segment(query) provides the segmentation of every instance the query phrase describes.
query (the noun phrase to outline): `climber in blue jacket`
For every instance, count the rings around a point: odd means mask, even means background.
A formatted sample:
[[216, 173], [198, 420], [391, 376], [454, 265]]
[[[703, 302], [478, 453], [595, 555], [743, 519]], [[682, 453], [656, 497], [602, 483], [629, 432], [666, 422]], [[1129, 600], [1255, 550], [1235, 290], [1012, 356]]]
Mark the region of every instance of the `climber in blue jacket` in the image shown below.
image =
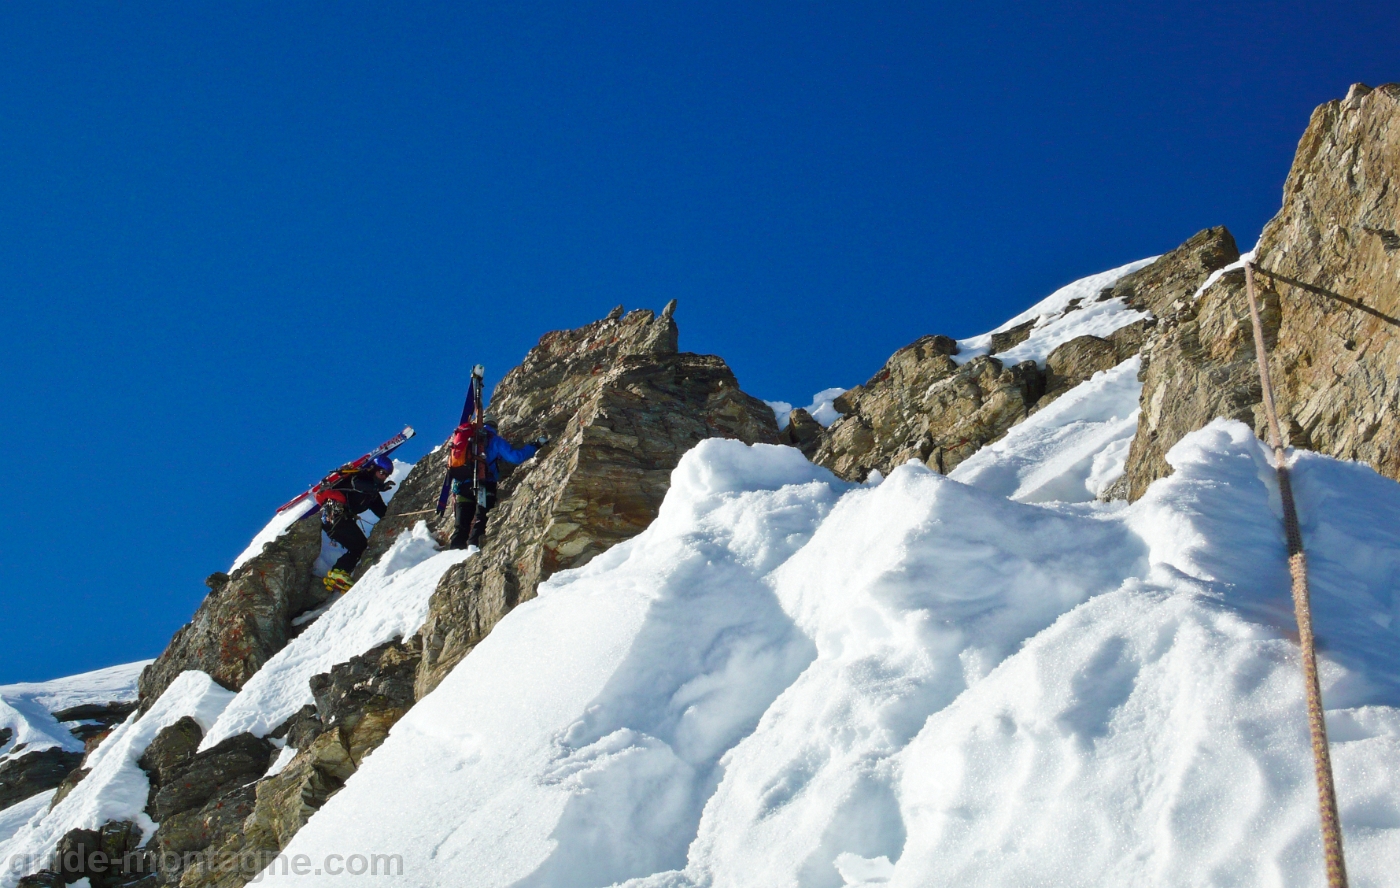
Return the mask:
[[467, 422], [458, 426], [449, 442], [449, 476], [454, 494], [456, 526], [447, 548], [456, 549], [480, 545], [486, 527], [488, 511], [496, 504], [499, 475], [496, 461], [502, 459], [516, 466], [529, 459], [549, 440], [544, 434], [533, 442], [515, 448], [490, 425]]

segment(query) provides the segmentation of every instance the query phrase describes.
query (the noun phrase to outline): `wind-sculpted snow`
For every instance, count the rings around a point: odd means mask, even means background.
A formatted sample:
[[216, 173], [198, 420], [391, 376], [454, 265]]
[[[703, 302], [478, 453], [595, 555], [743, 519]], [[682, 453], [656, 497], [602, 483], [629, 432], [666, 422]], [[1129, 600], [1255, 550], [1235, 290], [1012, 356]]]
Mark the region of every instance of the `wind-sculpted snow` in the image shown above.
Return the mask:
[[84, 765], [91, 772], [52, 810], [39, 812], [0, 847], [0, 887], [9, 888], [23, 875], [43, 866], [60, 838], [72, 829], [96, 829], [110, 821], [135, 821], [148, 839], [156, 825], [144, 810], [150, 786], [147, 776], [136, 763], [161, 729], [188, 715], [206, 731], [234, 694], [218, 686], [203, 672], [187, 671], [178, 677], [144, 715], [134, 713], [89, 756]]
[[437, 544], [422, 521], [398, 537], [384, 556], [343, 596], [333, 601], [328, 610], [256, 672], [203, 739], [200, 749], [207, 749], [228, 738], [245, 731], [263, 737], [305, 705], [313, 702], [309, 684], [310, 678], [392, 639], [409, 637], [418, 631], [427, 616], [428, 602], [441, 576], [453, 565], [465, 559], [474, 550], [438, 552]]
[[[288, 846], [287, 854], [400, 854], [405, 864], [395, 883], [542, 886], [679, 886], [1323, 884], [1315, 804], [1274, 479], [1263, 448], [1240, 423], [1218, 422], [1182, 441], [1170, 454], [1177, 471], [1134, 506], [1114, 511], [1022, 504], [909, 464], [873, 488], [845, 485], [786, 449], [707, 440], [682, 460], [659, 518], [644, 534], [543, 585], [539, 597], [516, 608], [392, 734]], [[1314, 603], [1352, 884], [1384, 885], [1400, 852], [1400, 654], [1400, 488], [1364, 468], [1303, 453], [1294, 469], [1314, 579]]]
[[30, 752], [55, 747], [70, 751], [82, 751], [83, 743], [53, 717], [52, 713], [86, 704], [99, 704], [134, 701], [137, 696], [137, 681], [141, 671], [150, 661], [139, 661], [42, 682], [20, 683], [0, 686], [0, 729], [8, 729], [12, 734], [0, 750], [7, 752], [22, 743], [25, 751]]
[[1077, 337], [1087, 335], [1105, 337], [1122, 327], [1151, 316], [1149, 312], [1129, 308], [1120, 297], [1097, 302], [1102, 291], [1128, 275], [1149, 265], [1161, 257], [1152, 257], [1080, 279], [1057, 290], [1035, 305], [990, 332], [958, 341], [960, 351], [952, 358], [961, 365], [975, 357], [991, 353], [993, 334], [1005, 331], [1031, 320], [1037, 321], [1024, 341], [995, 355], [1007, 367], [1032, 359], [1042, 365], [1056, 347]]
[[976, 487], [1022, 502], [1081, 502], [1093, 500], [1122, 475], [1131, 443], [1136, 430], [1142, 384], [1137, 378], [1142, 360], [1135, 356], [1109, 370], [1101, 371], [1016, 426], [1002, 439], [983, 448], [952, 471], [950, 477]]
[[561, 573], [541, 587], [539, 597], [517, 607], [436, 689], [409, 712], [362, 767], [374, 770], [368, 780], [352, 780], [315, 818], [297, 835], [289, 855], [305, 847], [413, 854], [404, 871], [416, 884], [451, 884], [468, 872], [471, 884], [596, 884], [681, 866], [707, 796], [719, 778], [718, 758], [752, 730], [772, 701], [812, 660], [815, 648], [786, 615], [765, 577], [804, 544], [846, 486], [789, 448], [711, 440], [700, 443], [674, 472], [671, 491], [651, 528], [578, 570]]

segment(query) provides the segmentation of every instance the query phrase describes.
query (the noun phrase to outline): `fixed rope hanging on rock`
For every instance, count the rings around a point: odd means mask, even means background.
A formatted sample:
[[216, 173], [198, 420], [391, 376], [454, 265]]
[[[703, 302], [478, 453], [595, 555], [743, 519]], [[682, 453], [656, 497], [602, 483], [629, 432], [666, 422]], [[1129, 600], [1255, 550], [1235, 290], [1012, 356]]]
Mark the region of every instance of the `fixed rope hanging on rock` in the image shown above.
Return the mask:
[[1306, 694], [1307, 708], [1319, 801], [1322, 837], [1329, 888], [1346, 888], [1347, 880], [1338, 812], [1318, 675], [1311, 613], [1306, 561], [1286, 457], [1278, 420], [1255, 289], [1253, 262], [1245, 262], [1246, 285], [1264, 405], [1269, 423], [1270, 444], [1273, 450], [1283, 512], [1296, 621], [1298, 625]]

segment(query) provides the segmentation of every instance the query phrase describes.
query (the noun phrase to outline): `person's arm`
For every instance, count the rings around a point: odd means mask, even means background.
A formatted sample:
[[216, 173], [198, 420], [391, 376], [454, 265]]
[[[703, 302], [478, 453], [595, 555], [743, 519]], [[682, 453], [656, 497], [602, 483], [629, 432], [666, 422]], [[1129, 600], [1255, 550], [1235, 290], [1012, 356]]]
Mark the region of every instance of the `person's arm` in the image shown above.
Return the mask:
[[525, 444], [518, 448], [511, 445], [508, 441], [498, 434], [492, 434], [487, 449], [487, 462], [493, 461], [498, 458], [504, 459], [509, 463], [517, 465], [532, 457], [538, 451], [538, 447], [532, 443]]

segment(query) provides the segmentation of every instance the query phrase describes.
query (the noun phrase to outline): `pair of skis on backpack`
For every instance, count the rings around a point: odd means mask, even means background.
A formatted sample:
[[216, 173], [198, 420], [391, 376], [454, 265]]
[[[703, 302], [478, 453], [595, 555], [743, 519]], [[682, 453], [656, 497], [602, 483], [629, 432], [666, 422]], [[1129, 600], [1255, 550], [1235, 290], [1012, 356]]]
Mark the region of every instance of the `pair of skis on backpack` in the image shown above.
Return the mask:
[[[367, 468], [377, 457], [388, 456], [416, 434], [412, 427], [405, 427], [401, 432], [359, 458], [336, 469], [308, 489], [277, 509], [277, 514], [281, 514], [312, 497], [317, 504], [300, 517], [304, 518], [318, 513], [323, 508], [327, 497], [342, 480]], [[469, 452], [475, 432], [484, 426], [482, 389], [484, 377], [484, 367], [479, 364], [474, 367], [458, 428], [449, 444], [450, 450], [449, 461], [457, 451]], [[445, 477], [437, 505], [437, 512], [444, 512], [451, 490], [451, 477]]]

